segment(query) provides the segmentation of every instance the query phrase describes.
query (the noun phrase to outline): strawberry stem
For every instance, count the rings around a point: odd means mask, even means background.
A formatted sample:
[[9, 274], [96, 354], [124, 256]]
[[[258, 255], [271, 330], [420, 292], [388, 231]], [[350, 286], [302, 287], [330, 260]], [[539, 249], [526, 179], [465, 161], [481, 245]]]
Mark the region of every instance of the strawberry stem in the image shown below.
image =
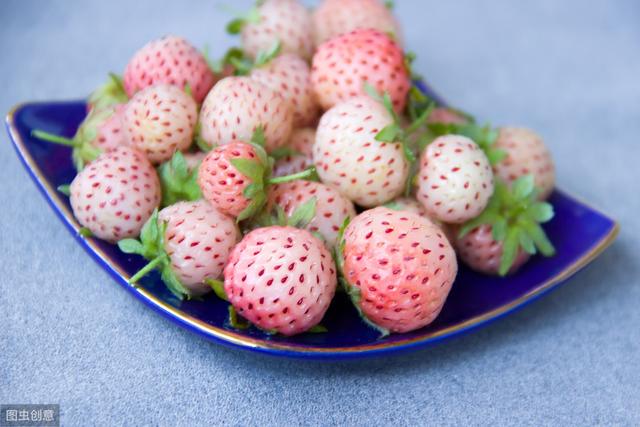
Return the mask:
[[268, 184], [277, 184], [284, 183], [296, 180], [303, 179], [307, 178], [311, 176], [315, 173], [315, 167], [310, 168], [298, 173], [286, 176], [270, 178], [267, 180]]
[[144, 267], [140, 270], [133, 276], [132, 276], [128, 282], [130, 284], [134, 284], [147, 274], [154, 269], [161, 263], [165, 261], [165, 254], [162, 254], [152, 260]]
[[42, 140], [59, 144], [72, 147], [77, 146], [73, 139], [71, 139], [39, 130], [32, 130], [32, 136]]

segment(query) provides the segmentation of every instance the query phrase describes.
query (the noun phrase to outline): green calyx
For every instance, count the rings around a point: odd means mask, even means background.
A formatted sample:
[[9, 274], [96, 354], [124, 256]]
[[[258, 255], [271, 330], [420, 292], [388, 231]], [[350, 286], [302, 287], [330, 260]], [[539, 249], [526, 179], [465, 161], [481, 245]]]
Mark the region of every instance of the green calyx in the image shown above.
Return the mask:
[[428, 128], [432, 136], [428, 143], [432, 141], [435, 137], [452, 134], [465, 136], [473, 140], [485, 153], [491, 165], [495, 165], [501, 162], [506, 156], [506, 151], [494, 147], [498, 136], [498, 130], [493, 128], [489, 125], [481, 126], [471, 121], [463, 124], [447, 123], [432, 123], [428, 124]]
[[[314, 196], [296, 208], [292, 214], [288, 216], [282, 207], [276, 204], [270, 213], [265, 209], [247, 225], [252, 229], [273, 226], [288, 226], [301, 229], [306, 228], [314, 218], [316, 214], [317, 198]], [[321, 240], [324, 241], [323, 237], [317, 233], [313, 232], [314, 235]]]
[[205, 279], [204, 282], [211, 287], [215, 294], [221, 299], [228, 302], [228, 298], [224, 289], [224, 282], [220, 280], [216, 279]]
[[161, 204], [163, 207], [171, 205], [179, 201], [194, 201], [199, 199], [203, 196], [197, 181], [198, 175], [198, 166], [190, 170], [182, 152], [177, 151], [170, 160], [162, 164], [157, 168], [162, 190], [162, 200]]
[[503, 243], [503, 251], [499, 268], [499, 275], [504, 276], [508, 273], [520, 249], [531, 255], [538, 253], [548, 257], [555, 255], [555, 249], [540, 224], [550, 221], [554, 215], [553, 207], [549, 203], [538, 201], [538, 192], [534, 185], [534, 179], [532, 175], [525, 175], [514, 181], [510, 188], [503, 182], [496, 180], [494, 193], [485, 209], [479, 216], [463, 225], [459, 232], [460, 239], [479, 226], [486, 225], [491, 226], [493, 239]]
[[258, 9], [261, 3], [257, 2], [256, 6], [252, 7], [246, 14], [239, 16], [231, 21], [226, 25], [226, 30], [228, 34], [235, 35], [240, 34], [245, 26], [250, 23], [258, 24], [261, 20], [260, 12]]
[[123, 82], [121, 77], [113, 73], [109, 73], [107, 82], [105, 83], [90, 95], [88, 102], [91, 105], [92, 109], [100, 110], [119, 104], [125, 103], [129, 100], [124, 87]]
[[435, 106], [435, 103], [431, 103], [407, 126], [402, 125], [400, 118], [394, 109], [389, 94], [386, 93], [381, 96], [370, 84], [365, 83], [365, 90], [369, 96], [382, 104], [392, 117], [393, 122], [379, 131], [375, 138], [378, 142], [401, 144], [404, 156], [409, 165], [409, 175], [405, 185], [405, 195], [409, 195], [411, 191], [418, 169], [417, 160], [420, 144], [415, 141], [420, 141], [424, 134], [423, 129], [431, 112]]
[[78, 171], [82, 170], [86, 164], [94, 160], [101, 154], [101, 150], [93, 145], [98, 135], [98, 127], [106, 121], [114, 112], [110, 109], [105, 110], [94, 110], [85, 118], [72, 138], [65, 137], [40, 130], [33, 130], [32, 135], [41, 140], [71, 147], [72, 149], [72, 158], [74, 165]]
[[137, 254], [142, 256], [150, 262], [129, 279], [129, 283], [134, 285], [143, 277], [152, 271], [157, 269], [161, 273], [161, 278], [169, 290], [179, 299], [191, 298], [189, 292], [183, 284], [179, 280], [172, 268], [170, 259], [164, 248], [164, 243], [166, 227], [166, 222], [159, 222], [157, 208], [142, 228], [139, 240], [130, 238], [125, 239], [118, 241], [118, 246], [121, 251], [128, 254]]
[[270, 48], [264, 51], [260, 51], [254, 59], [248, 56], [242, 49], [235, 47], [230, 48], [220, 60], [209, 62], [213, 72], [220, 73], [224, 70], [227, 65], [233, 67], [233, 74], [237, 76], [246, 76], [254, 69], [259, 68], [268, 64], [281, 53], [282, 45], [280, 41], [276, 41]]
[[262, 126], [259, 126], [254, 133], [249, 144], [254, 148], [256, 155], [256, 159], [251, 159], [239, 158], [231, 159], [230, 162], [240, 173], [249, 179], [252, 182], [244, 188], [243, 193], [244, 197], [250, 200], [250, 204], [238, 215], [237, 221], [240, 222], [255, 217], [265, 206], [267, 199], [267, 190], [270, 185], [282, 183], [300, 179], [304, 179], [312, 175], [315, 169], [312, 167], [304, 171], [291, 175], [280, 177], [271, 177], [275, 160], [269, 156], [264, 148], [265, 144], [264, 132]]

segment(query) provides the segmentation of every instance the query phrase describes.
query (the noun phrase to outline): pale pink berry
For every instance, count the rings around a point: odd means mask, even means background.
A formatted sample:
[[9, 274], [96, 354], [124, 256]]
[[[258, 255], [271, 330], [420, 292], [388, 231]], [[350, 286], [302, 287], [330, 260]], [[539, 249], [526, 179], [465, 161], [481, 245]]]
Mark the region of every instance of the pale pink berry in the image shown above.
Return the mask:
[[313, 53], [314, 47], [311, 15], [308, 9], [297, 0], [267, 0], [258, 6], [259, 19], [255, 22], [248, 21], [243, 27], [241, 36], [243, 50], [254, 58], [261, 52], [267, 51], [273, 47], [275, 43], [280, 42], [282, 53], [293, 53], [305, 59], [309, 59]]
[[455, 253], [449, 242], [440, 229], [424, 217], [409, 212], [395, 211], [382, 206], [364, 212], [351, 221], [344, 233], [344, 245], [342, 254], [344, 279], [359, 292], [358, 298], [352, 298], [366, 319], [378, 326], [391, 332], [405, 333], [426, 326], [438, 316], [448, 295], [457, 273], [457, 263]]
[[159, 221], [167, 223], [164, 241], [164, 248], [170, 259], [171, 267], [178, 279], [189, 291], [190, 295], [201, 295], [210, 291], [210, 286], [204, 283], [205, 279], [220, 279], [230, 253], [235, 244], [239, 241], [241, 236], [234, 219], [222, 213], [203, 200], [191, 202], [180, 202], [163, 209], [159, 213]]
[[455, 124], [463, 124], [468, 123], [469, 119], [464, 116], [460, 113], [456, 111], [449, 108], [443, 107], [437, 107], [432, 110], [428, 117], [427, 122], [430, 123]]
[[111, 242], [115, 242], [124, 238], [138, 236], [143, 225], [160, 203], [160, 186], [156, 170], [141, 152], [131, 147], [120, 146], [102, 154], [77, 174], [70, 186], [70, 202], [75, 217], [82, 226], [88, 228], [95, 237]]
[[331, 187], [318, 182], [298, 180], [272, 186], [269, 196], [269, 205], [277, 204], [282, 207], [285, 212], [289, 216], [304, 203], [315, 197], [316, 201], [316, 212], [314, 217], [305, 228], [310, 231], [319, 233], [330, 248], [336, 244], [340, 228], [346, 219], [355, 217], [356, 213], [353, 203]]
[[417, 194], [418, 200], [422, 203], [429, 215], [438, 220], [448, 223], [463, 223], [479, 215], [485, 208], [493, 192], [494, 186], [492, 170], [486, 155], [471, 139], [458, 135], [446, 135], [437, 138], [424, 150], [420, 161], [419, 182]]
[[100, 117], [95, 124], [96, 135], [91, 144], [104, 152], [126, 144], [127, 142], [123, 128], [123, 116], [125, 104], [118, 104], [99, 111], [93, 111], [89, 117], [94, 116]]
[[224, 271], [224, 287], [230, 302], [239, 314], [261, 329], [277, 332], [288, 336], [305, 332], [321, 321], [335, 293], [337, 281], [335, 265], [330, 253], [323, 243], [307, 231], [289, 227], [267, 227], [257, 229], [247, 234], [233, 250]]
[[323, 115], [317, 130], [316, 141], [312, 151], [318, 174], [323, 182], [333, 186], [343, 195], [357, 204], [366, 207], [373, 207], [384, 203], [402, 194], [409, 171], [408, 164], [404, 156], [401, 144], [380, 142], [375, 139], [380, 130], [394, 122], [391, 115], [381, 104], [369, 97], [358, 97], [337, 105]]
[[148, 159], [155, 164], [161, 163], [171, 158], [175, 152], [185, 150], [191, 145], [198, 114], [196, 104], [192, 97], [176, 86], [166, 85], [159, 85], [149, 87], [137, 93], [128, 103], [123, 114], [123, 123], [126, 137], [130, 144], [144, 152]]
[[152, 41], [137, 52], [128, 63], [124, 73], [123, 81], [127, 94], [131, 97], [139, 91], [147, 87], [159, 84], [171, 84], [183, 89], [188, 85], [196, 102], [201, 103], [215, 82], [215, 78], [204, 57], [196, 48], [183, 38], [171, 35]]
[[340, 102], [365, 94], [364, 88], [367, 81], [380, 93], [388, 92], [396, 112], [401, 112], [404, 108], [408, 92], [411, 85], [410, 76], [404, 62], [404, 55], [401, 49], [387, 34], [371, 29], [360, 29], [331, 39], [319, 46], [313, 58], [311, 80], [318, 101], [324, 109], [328, 109]]
[[392, 35], [398, 43], [402, 44], [402, 33], [398, 22], [390, 9], [379, 0], [323, 0], [313, 13], [314, 31], [315, 41], [317, 45], [337, 36], [358, 29], [375, 29], [381, 32]]
[[[498, 275], [503, 251], [503, 242], [497, 241], [492, 237], [492, 229], [490, 225], [482, 225], [468, 232], [464, 237], [455, 239], [455, 246], [460, 259], [467, 265], [474, 270], [483, 273], [493, 275]], [[530, 256], [520, 247], [513, 263], [509, 270], [509, 274], [516, 272], [521, 266], [529, 260]]]
[[263, 127], [267, 152], [286, 144], [291, 134], [292, 129], [293, 115], [290, 104], [277, 93], [261, 83], [248, 77], [228, 77], [219, 81], [210, 92], [203, 103], [200, 117], [201, 135], [205, 142], [211, 146], [225, 145], [238, 140], [249, 141], [259, 125]]
[[303, 171], [313, 165], [313, 155], [312, 150], [315, 142], [316, 132], [314, 128], [300, 128], [293, 131], [288, 145], [294, 153], [286, 156], [276, 161], [274, 168], [273, 176], [277, 177], [294, 174]]
[[274, 59], [264, 66], [252, 70], [250, 77], [277, 92], [290, 104], [293, 115], [293, 127], [300, 127], [312, 125], [318, 118], [320, 111], [310, 81], [310, 70], [306, 61], [293, 54], [285, 54]]
[[495, 148], [505, 151], [507, 155], [501, 162], [494, 166], [494, 172], [504, 181], [509, 184], [524, 175], [533, 174], [535, 185], [540, 191], [539, 196], [541, 200], [548, 198], [555, 186], [555, 167], [551, 155], [540, 136], [528, 129], [512, 127], [504, 127], [500, 129], [498, 138], [495, 144]]

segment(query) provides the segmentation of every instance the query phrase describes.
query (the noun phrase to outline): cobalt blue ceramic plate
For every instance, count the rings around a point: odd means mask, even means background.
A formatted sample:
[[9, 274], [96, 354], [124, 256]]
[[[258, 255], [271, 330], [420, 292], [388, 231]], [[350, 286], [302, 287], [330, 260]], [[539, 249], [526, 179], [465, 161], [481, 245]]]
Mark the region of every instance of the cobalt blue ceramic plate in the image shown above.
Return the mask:
[[31, 130], [38, 129], [71, 137], [85, 115], [86, 107], [84, 101], [23, 104], [15, 107], [6, 118], [9, 134], [25, 167], [53, 209], [87, 251], [117, 282], [134, 296], [179, 325], [211, 340], [235, 347], [281, 356], [317, 359], [342, 359], [386, 354], [422, 348], [484, 325], [521, 307], [561, 284], [588, 264], [614, 241], [619, 228], [615, 221], [584, 203], [560, 191], [556, 191], [549, 200], [555, 207], [556, 217], [544, 227], [557, 249], [557, 255], [552, 258], [535, 257], [513, 276], [501, 279], [478, 274], [462, 267], [442, 312], [434, 323], [418, 331], [380, 338], [378, 333], [360, 320], [355, 310], [344, 295], [337, 296], [322, 322], [328, 329], [327, 333], [302, 335], [294, 337], [270, 336], [255, 329], [243, 331], [234, 330], [227, 322], [227, 303], [213, 296], [200, 301], [180, 301], [169, 292], [155, 273], [144, 278], [137, 289], [127, 283], [129, 277], [145, 263], [140, 257], [123, 254], [114, 246], [93, 238], [84, 238], [78, 234], [80, 226], [73, 217], [67, 198], [56, 191], [57, 186], [70, 183], [75, 174], [68, 147], [47, 143], [31, 137]]

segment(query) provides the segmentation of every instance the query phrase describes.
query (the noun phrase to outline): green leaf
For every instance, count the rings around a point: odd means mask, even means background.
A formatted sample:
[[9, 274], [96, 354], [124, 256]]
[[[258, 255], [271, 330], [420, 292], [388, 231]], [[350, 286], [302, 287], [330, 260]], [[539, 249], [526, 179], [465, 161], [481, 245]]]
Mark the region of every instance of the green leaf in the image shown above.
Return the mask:
[[279, 147], [274, 150], [270, 151], [270, 156], [276, 160], [279, 160], [288, 157], [292, 157], [296, 156], [301, 155], [303, 154], [299, 152], [288, 146], [282, 146], [284, 147]]
[[255, 183], [262, 183], [264, 170], [263, 166], [256, 160], [241, 158], [235, 158], [230, 160], [230, 163], [243, 175]]
[[493, 221], [492, 228], [492, 235], [493, 239], [499, 242], [505, 240], [507, 233], [507, 221], [502, 217], [498, 217]]
[[393, 10], [395, 5], [393, 0], [385, 0], [384, 3], [385, 7], [390, 10]]
[[259, 184], [255, 183], [252, 183], [245, 187], [243, 191], [243, 195], [248, 199], [252, 199], [257, 193], [264, 190], [263, 186]]
[[182, 300], [185, 296], [189, 296], [189, 292], [177, 277], [171, 266], [167, 261], [161, 270], [161, 278], [169, 290], [178, 298]]
[[258, 125], [252, 135], [250, 142], [251, 142], [260, 146], [264, 148], [266, 144], [266, 140], [264, 132], [264, 128], [263, 125]]
[[205, 283], [210, 286], [216, 295], [217, 296], [221, 299], [228, 302], [228, 298], [224, 289], [224, 285], [223, 281], [215, 279], [211, 279], [207, 278], [206, 280], [205, 278]]
[[263, 207], [266, 201], [266, 195], [262, 192], [258, 192], [254, 197], [249, 205], [239, 214], [237, 218], [237, 223], [251, 218], [255, 216]]
[[122, 252], [129, 254], [138, 254], [142, 255], [144, 251], [143, 245], [139, 240], [128, 238], [118, 241], [117, 245]]
[[282, 44], [280, 40], [276, 40], [273, 44], [268, 50], [264, 51], [260, 51], [257, 56], [253, 67], [259, 67], [265, 65], [270, 62], [280, 54], [282, 48]]
[[324, 333], [328, 332], [328, 329], [324, 326], [320, 324], [319, 324], [310, 328], [307, 332], [308, 333], [318, 334], [319, 333]]
[[193, 97], [193, 94], [192, 89], [189, 83], [186, 83], [184, 87], [184, 92], [191, 97]]
[[57, 187], [57, 191], [67, 196], [67, 197], [70, 196], [70, 185], [68, 184], [64, 184]]
[[531, 219], [539, 223], [544, 223], [550, 221], [554, 216], [554, 210], [552, 205], [548, 203], [544, 202], [535, 202], [527, 209], [527, 213]]
[[376, 88], [366, 81], [363, 84], [363, 88], [366, 94], [375, 100], [382, 103], [383, 102], [383, 98], [382, 97], [379, 93]]
[[533, 175], [529, 174], [520, 177], [513, 182], [512, 187], [512, 192], [514, 196], [517, 200], [523, 200], [527, 198], [531, 194], [534, 189], [534, 179]]
[[228, 34], [235, 35], [240, 34], [243, 28], [246, 24], [247, 23], [245, 19], [243, 18], [236, 18], [228, 23], [226, 26], [226, 30]]
[[520, 240], [519, 239], [519, 234], [520, 234], [518, 229], [510, 229], [504, 241], [503, 247], [503, 251], [499, 268], [499, 276], [505, 276], [508, 272], [512, 265], [515, 260], [518, 250]]
[[228, 308], [229, 316], [229, 323], [232, 327], [236, 329], [243, 330], [247, 329], [251, 326], [247, 321], [243, 320], [237, 313], [235, 309], [231, 304]]
[[292, 214], [289, 219], [288, 223], [292, 226], [298, 228], [303, 228], [307, 226], [314, 218], [316, 214], [317, 198], [314, 196], [304, 203], [299, 206]]
[[386, 126], [381, 130], [378, 133], [375, 137], [375, 140], [383, 142], [387, 142], [389, 143], [393, 142], [397, 142], [397, 138], [401, 130], [397, 124], [393, 123]]
[[533, 223], [533, 224], [525, 224], [525, 230], [528, 234], [535, 244], [537, 248], [543, 255], [548, 257], [555, 255], [555, 249], [553, 245], [549, 240], [541, 226], [537, 224]]
[[275, 205], [275, 217], [276, 219], [275, 224], [282, 226], [286, 226], [288, 218], [287, 217], [286, 213], [283, 208], [279, 205]]
[[530, 236], [525, 232], [523, 231], [519, 233], [519, 239], [520, 247], [527, 253], [531, 255], [533, 255], [537, 252], [533, 241]]
[[143, 226], [141, 230], [140, 239], [142, 243], [145, 247], [147, 246], [156, 247], [158, 241], [160, 237], [158, 222], [158, 211], [159, 210], [155, 209], [151, 216]]

